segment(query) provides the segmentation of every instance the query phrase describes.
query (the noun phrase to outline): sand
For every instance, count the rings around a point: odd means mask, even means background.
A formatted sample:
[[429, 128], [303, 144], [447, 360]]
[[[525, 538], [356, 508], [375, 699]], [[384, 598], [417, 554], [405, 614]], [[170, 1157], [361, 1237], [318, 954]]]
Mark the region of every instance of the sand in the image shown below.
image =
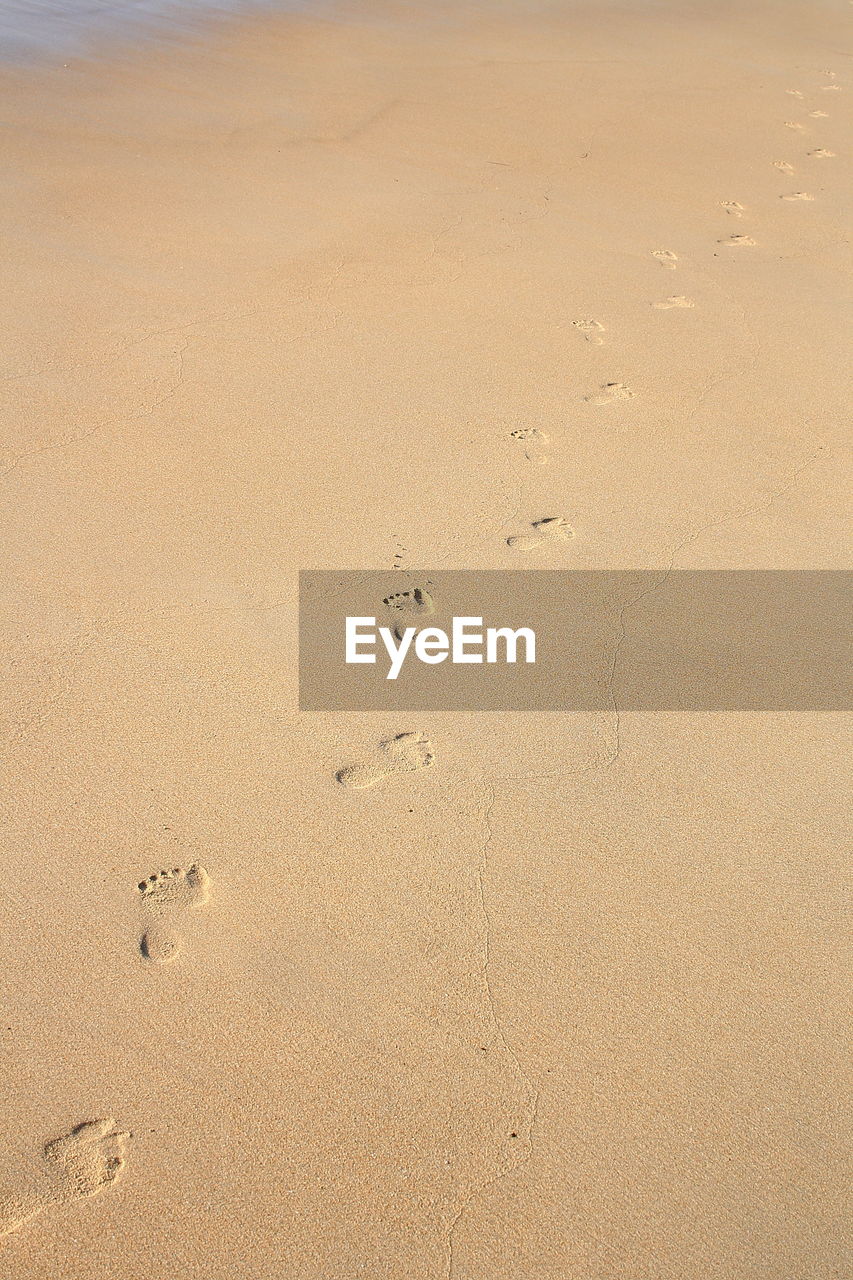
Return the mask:
[[[296, 710], [296, 570], [398, 567], [402, 584], [431, 568], [836, 568], [850, 563], [845, 534], [845, 198], [849, 209], [849, 7], [839, 1], [488, 5], [364, 7], [221, 24], [196, 35], [0, 75], [3, 267], [3, 884], [0, 930], [0, 1276], [26, 1280], [825, 1280], [849, 1273], [845, 1204], [844, 791], [850, 720], [837, 714], [303, 714]], [[400, 733], [415, 767], [377, 768]], [[542, 522], [560, 517], [575, 536], [541, 539]]]

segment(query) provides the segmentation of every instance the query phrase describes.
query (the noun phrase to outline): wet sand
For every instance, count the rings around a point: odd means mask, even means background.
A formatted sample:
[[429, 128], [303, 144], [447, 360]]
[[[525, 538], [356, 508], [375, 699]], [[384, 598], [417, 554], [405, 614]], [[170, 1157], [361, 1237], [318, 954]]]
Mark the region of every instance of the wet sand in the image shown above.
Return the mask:
[[[835, 4], [603, 4], [350, 10], [332, 17], [243, 20], [173, 42], [0, 75], [3, 401], [4, 875], [0, 935], [0, 1273], [21, 1280], [273, 1280], [824, 1280], [845, 1273], [843, 1095], [846, 1076], [842, 890], [849, 719], [832, 714], [306, 715], [296, 711], [296, 570], [395, 567], [407, 587], [429, 568], [832, 568], [846, 565], [844, 274], [849, 271], [848, 7]], [[340, 784], [375, 767], [378, 743], [408, 733], [404, 763], [365, 788]], [[540, 538], [530, 527], [559, 516], [574, 536]]]

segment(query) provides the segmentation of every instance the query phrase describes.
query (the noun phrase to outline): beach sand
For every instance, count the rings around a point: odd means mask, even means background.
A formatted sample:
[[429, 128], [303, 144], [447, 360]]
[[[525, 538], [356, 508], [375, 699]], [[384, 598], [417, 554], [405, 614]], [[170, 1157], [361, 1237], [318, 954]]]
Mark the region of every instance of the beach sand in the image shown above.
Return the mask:
[[[193, 36], [0, 75], [3, 269], [3, 891], [0, 897], [0, 1229], [0, 1276], [23, 1280], [821, 1280], [849, 1274], [842, 1097], [847, 1073], [843, 951], [844, 793], [850, 722], [839, 714], [300, 714], [296, 709], [296, 570], [398, 567], [402, 585], [436, 568], [842, 568], [845, 547], [845, 200], [849, 210], [849, 6], [827, 1], [602, 3], [364, 7], [218, 24]], [[426, 736], [431, 763], [354, 790], [335, 778], [393, 734]], [[575, 531], [523, 555], [506, 541], [557, 515]]]

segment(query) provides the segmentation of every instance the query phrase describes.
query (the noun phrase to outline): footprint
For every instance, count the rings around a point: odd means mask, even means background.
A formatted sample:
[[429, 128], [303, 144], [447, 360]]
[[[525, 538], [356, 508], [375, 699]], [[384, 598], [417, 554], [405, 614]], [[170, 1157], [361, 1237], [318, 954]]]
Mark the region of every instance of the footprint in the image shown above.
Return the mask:
[[376, 759], [348, 766], [336, 772], [336, 780], [347, 789], [363, 789], [372, 786], [391, 775], [415, 771], [433, 765], [435, 756], [432, 744], [425, 734], [412, 732], [400, 734], [379, 744]]
[[98, 1194], [116, 1181], [124, 1168], [126, 1145], [132, 1134], [116, 1130], [114, 1120], [109, 1118], [85, 1122], [78, 1125], [67, 1134], [48, 1142], [44, 1148], [44, 1157], [55, 1174], [59, 1201], [64, 1202]]
[[593, 319], [584, 319], [572, 321], [574, 327], [584, 334], [587, 341], [595, 345], [603, 345], [604, 339], [600, 336], [604, 331], [604, 326], [599, 322]]
[[780, 199], [787, 201], [813, 201], [814, 197], [810, 193], [804, 192], [795, 192], [780, 196]]
[[682, 295], [670, 296], [665, 300], [651, 304], [654, 308], [660, 309], [692, 308], [696, 305], [692, 300]]
[[173, 960], [180, 950], [181, 941], [171, 928], [172, 919], [187, 909], [197, 907], [205, 903], [209, 896], [209, 878], [207, 873], [197, 862], [186, 869], [177, 867], [153, 874], [136, 886], [142, 899], [144, 929], [139, 948], [147, 959], [161, 963]]
[[736, 247], [755, 246], [756, 242], [753, 238], [747, 235], [734, 235], [717, 240], [719, 244], [729, 247]]
[[788, 89], [784, 91], [789, 95], [793, 96], [801, 100], [804, 96], [802, 92], [796, 89]]
[[131, 1133], [116, 1130], [114, 1119], [101, 1119], [82, 1123], [66, 1134], [50, 1141], [43, 1147], [43, 1157], [46, 1164], [47, 1184], [42, 1190], [19, 1198], [12, 1197], [0, 1202], [0, 1236], [16, 1231], [28, 1221], [47, 1209], [101, 1193], [119, 1179], [126, 1162], [126, 1149]]
[[663, 249], [652, 251], [652, 256], [664, 267], [668, 269], [676, 269], [678, 258], [674, 252]]
[[823, 110], [817, 109], [808, 113], [810, 117], [815, 118], [829, 118], [829, 114]]
[[549, 440], [548, 434], [537, 428], [522, 428], [509, 431], [510, 438], [523, 445], [525, 457], [528, 461], [538, 465], [544, 465], [547, 461], [545, 450]]
[[792, 121], [785, 121], [785, 126], [790, 129], [796, 131], [803, 131], [804, 127], [801, 123]]
[[810, 158], [829, 158], [834, 157], [836, 153], [826, 148], [818, 148], [807, 153]]
[[398, 641], [402, 641], [405, 630], [412, 625], [414, 619], [431, 615], [435, 613], [435, 605], [432, 597], [425, 589], [417, 588], [393, 594], [383, 599], [383, 605], [404, 616], [393, 628], [394, 634]]
[[507, 545], [515, 550], [524, 551], [530, 551], [553, 541], [568, 541], [575, 536], [574, 530], [568, 522], [562, 517], [546, 517], [532, 523], [533, 533], [513, 536], [507, 539]]
[[820, 86], [821, 91], [842, 91], [842, 87], [840, 85], [833, 83], [824, 85]]
[[740, 218], [745, 211], [745, 209], [743, 205], [736, 201], [721, 201], [722, 207], [731, 215], [735, 217]]
[[435, 610], [433, 598], [426, 590], [417, 587], [413, 589], [391, 594], [383, 600], [384, 605], [397, 611], [409, 614], [424, 615], [434, 614]]
[[614, 382], [602, 384], [600, 392], [584, 397], [585, 401], [597, 405], [606, 405], [618, 400], [626, 400], [634, 398], [635, 394], [631, 389], [621, 382]]
[[793, 175], [795, 171], [792, 165], [784, 161], [774, 161], [773, 164], [780, 171], [789, 175]]

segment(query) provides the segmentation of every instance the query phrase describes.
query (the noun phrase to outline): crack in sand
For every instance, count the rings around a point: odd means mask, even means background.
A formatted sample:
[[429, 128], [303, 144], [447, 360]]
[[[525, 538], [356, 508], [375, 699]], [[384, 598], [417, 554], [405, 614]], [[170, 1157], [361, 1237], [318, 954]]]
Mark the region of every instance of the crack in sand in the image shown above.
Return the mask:
[[[4, 479], [12, 473], [24, 462], [47, 453], [58, 451], [93, 438], [109, 427], [112, 418], [97, 424], [86, 431], [22, 453], [13, 458], [5, 469], [0, 472], [0, 480]], [[154, 401], [150, 406], [130, 415], [127, 420], [132, 422], [150, 416], [163, 404], [174, 396], [183, 384], [185, 372], [184, 357], [189, 345], [189, 338], [174, 355], [178, 362], [177, 378], [164, 394]]]
[[13, 374], [4, 375], [0, 381], [11, 382], [35, 378], [51, 373], [71, 372], [101, 364], [106, 360], [121, 357], [127, 352], [145, 344], [155, 337], [168, 336], [204, 325], [217, 323], [221, 321], [233, 322], [252, 317], [254, 312], [236, 314], [224, 313], [200, 317], [185, 324], [152, 330], [141, 337], [137, 337], [112, 348], [103, 355], [94, 356], [90, 359], [63, 365], [52, 362], [39, 368]]
[[524, 1146], [515, 1159], [509, 1159], [488, 1178], [470, 1191], [448, 1225], [445, 1248], [447, 1265], [446, 1280], [453, 1280], [456, 1258], [455, 1247], [457, 1230], [465, 1214], [476, 1199], [502, 1179], [529, 1162], [533, 1149], [533, 1131], [537, 1121], [541, 1092], [526, 1073], [516, 1052], [508, 1041], [499, 1017], [490, 974], [491, 958], [492, 923], [485, 890], [489, 862], [488, 853], [493, 837], [492, 814], [496, 798], [493, 784], [483, 779], [487, 792], [487, 801], [483, 810], [485, 832], [475, 873], [477, 901], [481, 924], [481, 974], [487, 1006], [494, 1034], [508, 1060], [513, 1075], [528, 1097], [523, 1121], [517, 1126], [525, 1135]]
[[[495, 1034], [512, 1068], [513, 1074], [527, 1094], [528, 1102], [524, 1120], [525, 1146], [518, 1159], [507, 1161], [489, 1178], [471, 1190], [449, 1223], [445, 1247], [447, 1265], [446, 1280], [453, 1280], [456, 1263], [456, 1237], [461, 1222], [473, 1203], [498, 1182], [530, 1161], [533, 1151], [533, 1133], [537, 1121], [541, 1094], [525, 1071], [516, 1052], [508, 1040], [499, 1017], [490, 973], [492, 928], [485, 887], [488, 870], [488, 853], [493, 837], [492, 813], [495, 805], [495, 792], [493, 784], [486, 782], [488, 797], [484, 810], [485, 835], [476, 870], [477, 901], [481, 920], [482, 952], [482, 978], [488, 1009]], [[826, 451], [826, 446], [821, 445], [791, 473], [786, 481], [771, 491], [762, 500], [715, 518], [685, 536], [672, 550], [668, 564], [656, 581], [623, 605], [618, 616], [618, 634], [607, 686], [614, 719], [612, 752], [604, 764], [610, 768], [622, 752], [621, 713], [616, 701], [614, 689], [619, 657], [627, 637], [626, 615], [639, 601], [662, 587], [674, 571], [677, 558], [686, 547], [694, 544], [711, 530], [767, 510], [784, 494], [792, 489], [800, 475], [815, 463]]]

